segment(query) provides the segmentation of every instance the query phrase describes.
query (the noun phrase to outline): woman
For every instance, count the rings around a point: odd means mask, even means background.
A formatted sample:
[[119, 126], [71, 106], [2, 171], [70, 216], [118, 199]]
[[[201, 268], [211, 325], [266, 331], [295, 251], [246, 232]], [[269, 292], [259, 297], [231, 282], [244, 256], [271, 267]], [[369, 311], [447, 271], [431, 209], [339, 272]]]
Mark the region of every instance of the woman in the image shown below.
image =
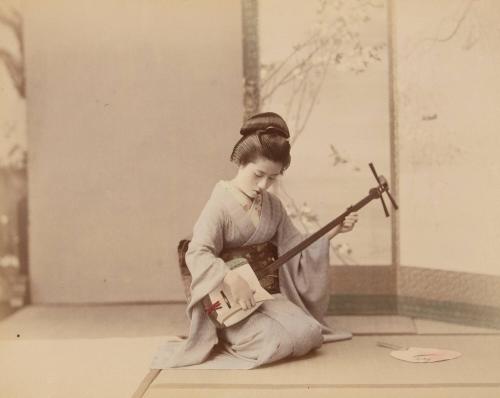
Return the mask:
[[210, 320], [201, 302], [203, 298], [221, 284], [230, 291], [234, 299], [244, 309], [251, 309], [255, 304], [252, 290], [247, 283], [236, 271], [230, 270], [219, 256], [222, 250], [247, 246], [270, 241], [277, 246], [279, 256], [304, 239], [292, 223], [279, 199], [267, 190], [290, 164], [289, 130], [284, 120], [278, 114], [268, 112], [254, 115], [245, 122], [241, 130], [242, 138], [236, 143], [230, 158], [239, 167], [234, 179], [217, 183], [194, 228], [192, 237], [185, 259], [192, 276], [191, 297], [187, 312], [191, 322], [189, 335], [173, 355], [165, 348], [156, 355], [152, 368], [157, 369], [199, 364], [207, 360], [216, 344], [240, 360], [237, 366], [243, 368], [252, 368], [288, 357], [301, 356], [321, 346], [323, 342], [347, 339], [352, 336], [349, 332], [334, 332], [324, 323], [323, 316], [327, 309], [329, 294], [329, 240], [339, 233], [351, 231], [357, 221], [357, 214], [352, 214], [340, 225], [282, 266], [279, 271], [279, 293], [273, 295], [274, 299], [265, 302], [247, 318], [232, 326], [217, 330]]

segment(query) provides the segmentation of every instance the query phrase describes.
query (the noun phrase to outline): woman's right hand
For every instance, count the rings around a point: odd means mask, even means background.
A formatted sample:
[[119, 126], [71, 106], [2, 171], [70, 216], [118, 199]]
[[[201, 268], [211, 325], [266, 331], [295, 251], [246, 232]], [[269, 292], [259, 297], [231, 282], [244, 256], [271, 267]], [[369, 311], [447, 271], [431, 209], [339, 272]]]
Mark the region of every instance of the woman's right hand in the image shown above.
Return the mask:
[[252, 290], [248, 283], [244, 278], [240, 276], [236, 270], [230, 270], [226, 275], [223, 281], [224, 288], [228, 287], [235, 302], [240, 305], [243, 310], [247, 310], [255, 306], [255, 301], [254, 296], [255, 290]]

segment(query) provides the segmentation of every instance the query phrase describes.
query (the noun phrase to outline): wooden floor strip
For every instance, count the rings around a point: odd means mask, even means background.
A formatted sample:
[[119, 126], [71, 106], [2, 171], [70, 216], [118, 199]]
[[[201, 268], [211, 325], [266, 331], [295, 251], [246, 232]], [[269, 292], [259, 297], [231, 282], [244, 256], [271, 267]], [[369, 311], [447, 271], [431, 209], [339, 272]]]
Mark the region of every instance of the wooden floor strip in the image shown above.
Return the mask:
[[162, 371], [158, 369], [151, 369], [146, 375], [142, 381], [133, 395], [132, 398], [142, 398], [147, 391], [149, 387], [153, 382], [159, 374]]

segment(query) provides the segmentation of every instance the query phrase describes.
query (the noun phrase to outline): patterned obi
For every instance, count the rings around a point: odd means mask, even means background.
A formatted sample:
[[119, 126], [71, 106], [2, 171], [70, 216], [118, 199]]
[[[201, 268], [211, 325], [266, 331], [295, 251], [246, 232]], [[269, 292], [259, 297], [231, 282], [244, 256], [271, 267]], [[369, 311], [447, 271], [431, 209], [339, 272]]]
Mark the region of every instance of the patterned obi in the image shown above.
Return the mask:
[[[269, 242], [264, 243], [224, 250], [218, 255], [226, 262], [236, 258], [245, 258], [248, 262], [256, 275], [262, 287], [271, 294], [280, 293], [279, 282], [279, 269], [272, 272], [265, 272], [264, 268], [273, 262], [278, 258], [277, 247], [273, 244]], [[190, 300], [190, 287], [192, 278], [185, 261], [185, 255], [188, 249], [189, 240], [180, 240], [178, 247], [179, 263], [181, 275], [183, 280], [186, 297]]]

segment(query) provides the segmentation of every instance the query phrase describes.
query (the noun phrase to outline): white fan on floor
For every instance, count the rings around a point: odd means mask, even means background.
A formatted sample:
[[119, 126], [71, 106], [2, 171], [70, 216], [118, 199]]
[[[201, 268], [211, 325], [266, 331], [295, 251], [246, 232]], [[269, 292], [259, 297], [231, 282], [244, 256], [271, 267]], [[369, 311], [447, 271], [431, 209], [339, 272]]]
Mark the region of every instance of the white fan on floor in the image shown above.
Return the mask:
[[456, 351], [432, 348], [410, 347], [404, 347], [382, 342], [376, 342], [379, 347], [389, 348], [393, 350], [390, 354], [394, 358], [408, 362], [417, 363], [429, 363], [450, 360], [460, 357], [462, 354]]

